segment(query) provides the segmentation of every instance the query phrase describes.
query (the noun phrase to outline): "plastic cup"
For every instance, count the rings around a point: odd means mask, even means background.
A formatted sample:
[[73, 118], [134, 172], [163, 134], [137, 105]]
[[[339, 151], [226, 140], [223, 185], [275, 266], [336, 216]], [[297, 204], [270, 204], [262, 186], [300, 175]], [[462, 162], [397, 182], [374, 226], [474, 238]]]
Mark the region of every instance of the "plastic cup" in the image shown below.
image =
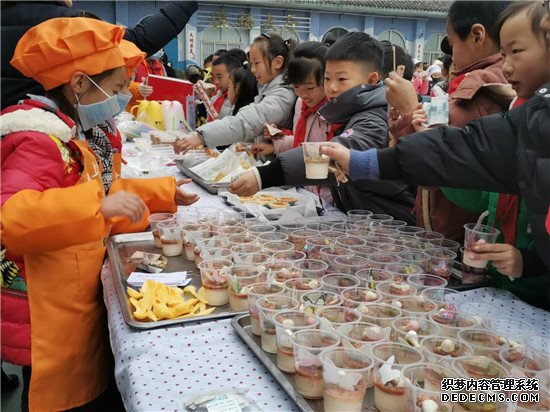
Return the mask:
[[402, 371], [405, 384], [405, 398], [406, 410], [410, 412], [424, 412], [430, 410], [441, 412], [450, 412], [454, 409], [452, 403], [446, 403], [441, 401], [441, 385], [443, 378], [456, 378], [456, 373], [450, 370], [432, 362], [433, 363], [416, 364], [405, 366]]
[[250, 243], [254, 244], [258, 241], [257, 240], [256, 236], [253, 235], [247, 232], [248, 233], [232, 235], [228, 237], [228, 239], [230, 247], [231, 247], [244, 244], [250, 244]]
[[287, 280], [284, 282], [285, 292], [286, 295], [299, 300], [302, 295], [308, 292], [316, 291], [320, 291], [322, 288], [322, 284], [318, 280], [309, 278], [293, 278]]
[[[342, 346], [361, 350], [370, 355], [372, 346], [376, 343], [389, 341], [389, 332], [388, 328], [383, 328], [374, 324], [363, 322], [355, 322], [357, 323], [343, 324], [336, 330], [342, 341]], [[372, 379], [368, 386], [369, 387], [373, 386]]]
[[457, 305], [459, 312], [463, 313], [468, 314], [475, 318], [478, 323], [484, 327], [490, 327], [492, 321], [500, 316], [500, 312], [497, 306], [481, 302], [472, 302], [462, 301]]
[[227, 239], [219, 237], [212, 237], [208, 238], [195, 238], [196, 244], [194, 249], [195, 259], [195, 265], [198, 266], [202, 260], [202, 252], [208, 249], [227, 249], [229, 245]]
[[320, 359], [323, 367], [324, 393], [324, 412], [361, 412], [370, 374], [374, 364], [373, 359], [368, 355], [358, 350], [349, 348], [333, 348], [324, 350], [320, 355]]
[[230, 248], [234, 255], [243, 255], [255, 253], [262, 253], [263, 251], [263, 247], [255, 242], [254, 243], [240, 244], [233, 246], [230, 247]]
[[412, 275], [422, 274], [423, 272], [422, 268], [418, 266], [412, 264], [398, 263], [388, 264], [384, 269], [384, 271], [390, 272], [393, 276], [394, 281], [406, 281], [407, 278]]
[[334, 270], [334, 258], [341, 256], [352, 256], [352, 252], [348, 249], [345, 248], [328, 246], [321, 249], [320, 251], [321, 259], [329, 265], [329, 269]]
[[437, 336], [429, 336], [422, 339], [420, 343], [422, 350], [427, 362], [440, 365], [446, 368], [450, 368], [453, 359], [464, 356], [470, 356], [474, 354], [473, 349], [469, 344], [456, 338]]
[[396, 231], [401, 234], [413, 236], [416, 233], [426, 232], [424, 231], [426, 230], [420, 227], [412, 226], [401, 226], [397, 228], [396, 227]]
[[395, 239], [392, 238], [388, 236], [385, 236], [381, 234], [371, 233], [365, 238], [365, 242], [367, 246], [369, 246], [373, 248], [377, 248], [381, 244], [391, 244], [396, 243]]
[[406, 281], [417, 289], [417, 293], [421, 293], [424, 290], [430, 287], [435, 287], [444, 288], [447, 286], [448, 282], [444, 279], [438, 276], [433, 275], [421, 274], [414, 274], [416, 275], [411, 275], [407, 277]]
[[294, 244], [290, 242], [277, 240], [278, 241], [273, 241], [265, 243], [264, 243], [263, 247], [265, 252], [269, 254], [274, 254], [280, 252], [285, 252], [294, 251]]
[[404, 227], [408, 224], [404, 221], [398, 220], [392, 220], [388, 221], [384, 221], [380, 222], [380, 227], [395, 230], [400, 227]]
[[336, 246], [336, 239], [332, 238], [329, 238], [319, 235], [311, 238], [306, 239], [306, 242], [304, 247], [304, 251], [306, 254], [308, 259], [322, 260], [323, 258], [320, 253], [320, 250], [325, 247], [332, 246]]
[[336, 272], [350, 274], [354, 274], [360, 270], [368, 268], [369, 263], [367, 259], [365, 258], [353, 256], [339, 256], [334, 259], [333, 267]]
[[360, 322], [361, 318], [361, 314], [355, 309], [341, 306], [335, 307], [330, 307], [322, 309], [317, 312], [317, 315], [321, 318], [327, 319], [335, 329], [336, 329], [343, 324]]
[[291, 232], [289, 239], [295, 246], [295, 250], [299, 251], [303, 251], [306, 244], [306, 240], [309, 238], [314, 237], [319, 235], [319, 232], [314, 230], [308, 229], [299, 229]]
[[253, 334], [257, 336], [261, 335], [259, 315], [259, 310], [255, 302], [261, 297], [271, 295], [282, 295], [284, 292], [284, 286], [277, 284], [272, 284], [265, 282], [258, 282], [248, 286], [248, 291], [247, 295], [249, 311], [251, 319], [251, 329]]
[[382, 243], [377, 246], [378, 251], [381, 253], [385, 253], [398, 254], [408, 252], [411, 250], [408, 247], [396, 244], [397, 243]]
[[262, 274], [256, 267], [252, 266], [235, 265], [232, 270], [232, 274], [229, 277], [229, 302], [231, 310], [236, 311], [248, 311], [248, 287], [252, 284], [262, 281]]
[[401, 297], [410, 296], [416, 295], [416, 291], [414, 287], [405, 282], [400, 282], [395, 280], [393, 281], [381, 282], [377, 284], [375, 289], [381, 296], [381, 300], [384, 302], [390, 302], [397, 298]]
[[300, 271], [294, 267], [293, 263], [289, 261], [282, 261], [269, 260], [265, 265], [266, 270], [268, 274], [268, 279], [271, 275], [277, 282], [283, 282], [289, 279], [302, 277]]
[[196, 243], [196, 238], [205, 238], [212, 237], [211, 227], [207, 224], [189, 223], [182, 223], [183, 237], [183, 242], [185, 249], [185, 256], [187, 260], [194, 261], [195, 257], [194, 250]]
[[340, 294], [345, 288], [354, 287], [360, 286], [360, 280], [356, 277], [352, 275], [347, 274], [335, 273], [334, 273], [323, 276], [321, 279], [321, 283], [323, 284], [323, 290], [338, 293]]
[[250, 226], [247, 229], [247, 233], [252, 235], [256, 237], [262, 234], [276, 232], [277, 229], [276, 226], [264, 224], [258, 224], [260, 225]]
[[451, 251], [457, 254], [461, 246], [458, 242], [448, 239], [442, 238], [444, 239], [437, 239], [429, 240], [428, 242], [434, 246], [435, 248], [442, 249], [446, 249]]
[[345, 234], [347, 235], [340, 236], [336, 238], [336, 245], [339, 247], [348, 248], [352, 248], [356, 247], [365, 246], [366, 244], [365, 240], [361, 239], [361, 238], [349, 235]]
[[330, 157], [320, 153], [319, 149], [323, 144], [319, 142], [303, 142], [302, 145], [305, 165], [306, 177], [308, 179], [326, 179], [328, 176], [328, 172]]
[[420, 348], [420, 341], [427, 336], [436, 336], [440, 334], [440, 329], [438, 325], [430, 320], [424, 318], [414, 317], [401, 317], [403, 318], [397, 319], [392, 322], [390, 339], [399, 343], [410, 345], [410, 346]]
[[[499, 230], [489, 226], [483, 225], [478, 225], [475, 223], [469, 223], [464, 225], [465, 233], [464, 247], [467, 252], [473, 251], [473, 249], [476, 244], [489, 243], [495, 243], [500, 233]], [[475, 260], [471, 259], [468, 253], [464, 253], [463, 262], [468, 266], [475, 268], [484, 268], [487, 266], [488, 260], [479, 259]]]
[[271, 260], [270, 255], [263, 253], [242, 253], [244, 254], [237, 253], [233, 253], [232, 255], [235, 263], [241, 265], [252, 265], [265, 267]]
[[293, 263], [294, 268], [300, 272], [302, 277], [306, 277], [315, 279], [320, 280], [326, 273], [328, 269], [328, 264], [324, 262], [319, 260], [309, 259], [304, 259]]
[[308, 399], [322, 399], [324, 390], [322, 364], [319, 358], [319, 354], [325, 349], [336, 348], [340, 343], [340, 339], [336, 333], [315, 329], [297, 331], [292, 337], [294, 355], [295, 375], [295, 388], [302, 396]]
[[289, 262], [295, 263], [299, 261], [304, 260], [306, 259], [306, 255], [304, 252], [291, 250], [292, 251], [282, 252], [278, 252], [274, 254], [273, 255], [273, 259], [276, 260], [291, 261]]
[[355, 273], [355, 276], [359, 278], [361, 282], [361, 284], [369, 288], [374, 290], [377, 284], [381, 282], [389, 281], [393, 281], [393, 274], [389, 272], [385, 271], [381, 269], [372, 269], [364, 269], [359, 271]]
[[343, 306], [351, 308], [357, 308], [363, 304], [368, 303], [377, 302], [381, 300], [381, 296], [367, 287], [349, 287], [351, 288], [346, 288], [341, 291], [341, 295], [344, 300]]
[[326, 232], [331, 231], [338, 232], [340, 236], [345, 234], [345, 232], [341, 231], [337, 231], [333, 230], [331, 225], [328, 223], [320, 221], [315, 221], [307, 223], [306, 224], [305, 229], [310, 230], [314, 230], [318, 232]]
[[529, 323], [520, 320], [507, 317], [492, 319], [489, 325], [489, 329], [499, 334], [509, 341], [510, 346], [525, 345], [529, 337], [534, 334], [534, 327]]
[[[381, 342], [372, 346], [372, 356], [375, 362], [374, 373], [374, 399], [376, 408], [382, 412], [407, 412], [405, 401], [405, 391], [402, 371], [405, 366], [422, 362], [424, 359], [423, 355], [417, 350], [408, 346], [392, 342]], [[399, 378], [391, 379], [387, 375], [379, 373], [381, 366], [393, 357], [394, 362], [391, 366], [392, 370], [401, 372]]]
[[444, 239], [444, 235], [440, 233], [433, 231], [426, 231], [422, 232], [419, 232], [414, 234], [413, 236], [417, 239], [421, 241], [425, 241], [427, 242], [431, 240], [442, 239]]
[[234, 226], [241, 225], [247, 217], [248, 213], [246, 212], [239, 212], [232, 210], [224, 210], [222, 209], [219, 216], [219, 223], [228, 226]]
[[393, 216], [384, 214], [373, 214], [368, 217], [369, 224], [372, 228], [372, 223], [376, 223], [380, 224], [381, 223], [390, 221], [394, 219]]
[[474, 317], [469, 314], [457, 311], [453, 309], [442, 309], [430, 315], [429, 318], [434, 322], [439, 325], [441, 330], [440, 333], [441, 336], [457, 338], [459, 331], [469, 328], [475, 328], [479, 327], [479, 323]]
[[376, 303], [369, 303], [362, 305], [357, 309], [361, 314], [363, 322], [372, 323], [384, 328], [390, 328], [393, 321], [403, 316], [402, 312], [400, 309], [393, 307], [386, 303], [378, 302]]
[[485, 356], [496, 361], [500, 361], [499, 353], [501, 349], [508, 347], [509, 344], [507, 339], [498, 334], [486, 329], [467, 328], [460, 331], [457, 333], [458, 338], [469, 344], [474, 349], [474, 355]]
[[486, 267], [480, 268], [473, 267], [468, 265], [464, 262], [464, 257], [465, 249], [460, 247], [461, 261], [462, 261], [461, 266], [461, 278], [462, 284], [476, 284], [485, 283], [486, 279], [487, 271]]
[[352, 209], [354, 210], [349, 210], [347, 213], [348, 220], [353, 221], [361, 220], [365, 220], [369, 218], [369, 217], [373, 215], [373, 212], [367, 210], [357, 209]]
[[200, 263], [199, 268], [201, 275], [202, 285], [204, 289], [206, 299], [209, 305], [214, 306], [223, 306], [229, 302], [228, 280], [230, 275], [232, 274], [233, 262], [226, 260], [204, 260]]
[[280, 370], [287, 373], [294, 373], [294, 352], [291, 338], [294, 333], [300, 330], [312, 329], [316, 329], [319, 323], [318, 318], [311, 314], [307, 314], [298, 310], [283, 310], [276, 313], [273, 318], [276, 330], [277, 348], [277, 365]]
[[550, 369], [550, 360], [547, 355], [547, 354], [539, 352], [529, 347], [519, 346], [500, 349], [499, 356], [501, 362], [506, 368], [510, 372], [515, 369], [520, 371], [529, 378], [533, 378], [541, 371]]
[[160, 238], [160, 233], [157, 227], [158, 223], [164, 221], [169, 221], [175, 219], [175, 214], [169, 213], [156, 213], [150, 215], [148, 219], [153, 236], [154, 240], [154, 246], [157, 248], [162, 248], [162, 244]]
[[413, 264], [420, 267], [425, 271], [428, 266], [429, 256], [423, 252], [419, 251], [410, 250], [409, 252], [401, 252], [397, 254], [402, 260], [403, 263], [408, 263]]
[[446, 249], [433, 249], [425, 252], [429, 257], [426, 273], [434, 275], [439, 276], [443, 278], [448, 281], [451, 277], [453, 265], [457, 255], [456, 253]]
[[200, 208], [195, 208], [196, 213], [198, 221], [198, 223], [203, 223], [211, 225], [219, 224], [220, 220], [220, 214], [222, 209], [218, 208], [206, 207], [202, 207]]
[[332, 229], [338, 231], [340, 231], [346, 233], [346, 235], [350, 232], [348, 231], [358, 230], [359, 228], [358, 226], [350, 222], [344, 221], [345, 222], [335, 223], [331, 224]]
[[279, 223], [279, 226], [281, 230], [281, 232], [289, 236], [293, 231], [303, 229], [305, 228], [305, 223], [304, 223], [296, 221], [295, 222], [291, 222]]
[[319, 311], [325, 308], [333, 307], [342, 306], [343, 301], [343, 297], [333, 292], [328, 292], [314, 291], [304, 293], [300, 298], [301, 303], [300, 308], [303, 308], [304, 312], [317, 315]]
[[273, 320], [274, 315], [279, 311], [289, 309], [295, 309], [299, 306], [297, 300], [284, 295], [269, 295], [261, 297], [256, 301], [256, 305], [259, 309], [259, 314], [261, 337], [261, 345], [263, 350], [268, 353], [275, 354], [277, 353], [277, 344], [275, 324]]
[[247, 230], [245, 227], [241, 226], [229, 226], [213, 225], [213, 232], [218, 235], [221, 236], [227, 237], [240, 234], [245, 234]]
[[219, 248], [216, 247], [212, 248], [207, 248], [201, 251], [200, 254], [199, 264], [196, 262], [198, 268], [200, 263], [206, 260], [217, 260], [221, 259], [226, 260], [231, 260], [233, 255], [230, 249], [224, 248]]
[[275, 241], [287, 241], [289, 237], [289, 235], [285, 233], [281, 232], [269, 232], [265, 233], [262, 233], [257, 236], [258, 240], [262, 243], [270, 242]]
[[168, 221], [162, 221], [157, 223], [157, 230], [159, 231], [161, 244], [162, 244], [162, 252], [165, 256], [170, 257], [178, 256], [182, 254], [183, 250], [183, 242], [182, 225], [175, 220]]
[[380, 269], [384, 269], [387, 265], [395, 263], [401, 263], [401, 258], [397, 254], [385, 253], [377, 253], [371, 254], [368, 258], [370, 268]]
[[438, 305], [439, 309], [445, 309], [452, 310], [456, 311], [460, 304], [464, 303], [464, 295], [458, 291], [453, 289], [437, 287], [430, 287], [423, 290], [420, 294], [422, 296], [436, 302]]
[[438, 309], [437, 304], [434, 302], [420, 296], [410, 296], [398, 298], [393, 302], [397, 301], [402, 311], [404, 316], [412, 317], [427, 318], [431, 314], [435, 313]]

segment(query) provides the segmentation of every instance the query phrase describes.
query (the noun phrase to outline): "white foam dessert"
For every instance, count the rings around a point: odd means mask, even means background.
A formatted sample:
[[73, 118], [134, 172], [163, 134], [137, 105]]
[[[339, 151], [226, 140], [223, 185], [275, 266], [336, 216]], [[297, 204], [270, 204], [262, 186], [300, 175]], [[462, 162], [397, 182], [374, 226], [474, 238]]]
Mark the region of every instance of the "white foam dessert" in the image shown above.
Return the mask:
[[172, 257], [181, 255], [183, 251], [183, 244], [182, 240], [167, 240], [161, 237], [162, 249], [163, 254], [168, 257]]
[[305, 158], [306, 179], [325, 179], [328, 177], [329, 161], [330, 160], [327, 156], [323, 155], [322, 157], [306, 159]]
[[325, 385], [324, 396], [324, 408], [325, 412], [361, 412], [363, 405], [363, 400], [364, 396], [361, 392], [344, 390], [336, 385], [328, 384], [330, 385]]
[[[304, 397], [310, 399], [319, 399], [323, 398], [324, 386], [321, 367], [317, 367], [315, 366], [307, 368], [302, 368], [295, 362], [295, 385], [298, 392]], [[315, 371], [311, 370], [315, 367]]]
[[229, 296], [229, 300], [230, 308], [234, 311], [247, 311], [249, 307], [248, 304], [248, 299], [246, 294], [237, 294], [232, 291], [230, 291]]
[[262, 327], [261, 334], [261, 345], [263, 350], [268, 353], [275, 354], [277, 353], [277, 345], [276, 332], [274, 328], [266, 329]]
[[277, 350], [277, 365], [280, 370], [287, 373], [294, 373], [295, 371], [294, 363], [293, 348], [286, 346], [280, 346]]
[[205, 293], [205, 297], [209, 305], [214, 306], [223, 306], [229, 302], [229, 294], [227, 286], [223, 286], [220, 288], [212, 288], [210, 284], [205, 284], [203, 281], [203, 286]]

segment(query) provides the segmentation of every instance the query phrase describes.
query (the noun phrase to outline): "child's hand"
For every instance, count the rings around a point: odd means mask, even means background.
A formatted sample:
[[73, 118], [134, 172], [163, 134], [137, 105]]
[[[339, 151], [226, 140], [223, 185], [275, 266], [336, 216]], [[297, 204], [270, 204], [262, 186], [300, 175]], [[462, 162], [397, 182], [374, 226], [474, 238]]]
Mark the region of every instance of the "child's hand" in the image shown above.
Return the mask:
[[512, 277], [521, 277], [523, 270], [523, 263], [522, 256], [519, 250], [509, 244], [500, 244], [486, 243], [474, 246], [474, 253], [468, 252], [473, 260], [490, 260], [495, 268], [502, 274]]
[[100, 212], [106, 220], [119, 216], [127, 217], [133, 224], [141, 220], [146, 209], [144, 202], [137, 196], [124, 191], [120, 191], [105, 197], [101, 200]]
[[349, 174], [350, 150], [344, 146], [338, 143], [332, 142], [328, 142], [322, 145], [320, 149], [320, 153], [328, 156], [336, 160], [341, 165], [344, 170], [346, 174]]
[[142, 97], [146, 98], [153, 93], [153, 87], [146, 84], [142, 82], [138, 84], [138, 90]]
[[174, 199], [176, 205], [188, 206], [193, 204], [199, 200], [199, 196], [197, 194], [184, 191], [180, 187], [181, 185], [189, 183], [193, 180], [190, 179], [183, 179], [176, 182], [176, 187]]
[[202, 140], [198, 134], [198, 133], [194, 132], [194, 133], [187, 134], [184, 138], [177, 140], [174, 145], [174, 150], [176, 154], [184, 154], [188, 151], [193, 149], [203, 144]]
[[412, 125], [417, 133], [425, 130], [428, 128], [424, 125], [426, 124], [428, 120], [428, 116], [426, 112], [423, 108], [418, 108], [420, 109], [415, 110], [412, 116]]
[[[283, 137], [284, 135], [284, 133], [282, 131], [274, 135], [271, 134], [267, 125], [268, 124], [264, 124], [264, 127], [263, 136], [265, 140], [269, 140]], [[270, 126], [277, 129], [277, 127], [276, 125], [272, 123]]]
[[255, 175], [252, 170], [248, 170], [242, 174], [241, 174], [239, 178], [231, 183], [228, 187], [228, 191], [239, 196], [251, 196], [255, 194], [259, 191], [258, 183]]
[[274, 153], [275, 149], [274, 150], [274, 145], [270, 143], [254, 143], [252, 147], [253, 152], [263, 156], [269, 155]]
[[389, 104], [391, 106], [398, 110], [402, 115], [413, 111], [416, 109], [418, 102], [418, 98], [415, 89], [411, 82], [399, 76], [395, 73], [390, 73], [389, 77], [384, 80], [386, 87], [386, 97]]

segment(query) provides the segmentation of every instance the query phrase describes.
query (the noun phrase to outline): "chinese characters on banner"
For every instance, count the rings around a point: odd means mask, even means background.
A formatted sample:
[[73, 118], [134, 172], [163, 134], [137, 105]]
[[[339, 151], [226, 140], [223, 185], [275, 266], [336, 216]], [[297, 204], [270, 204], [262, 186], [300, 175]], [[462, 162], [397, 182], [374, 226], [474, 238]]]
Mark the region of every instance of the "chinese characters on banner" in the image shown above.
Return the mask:
[[419, 61], [423, 61], [423, 52], [424, 46], [422, 39], [423, 41], [422, 37], [421, 39], [417, 39], [416, 43], [415, 52], [415, 59]]
[[196, 27], [189, 24], [187, 24], [185, 28], [185, 46], [186, 60], [191, 60], [196, 61], [196, 52], [197, 32]]

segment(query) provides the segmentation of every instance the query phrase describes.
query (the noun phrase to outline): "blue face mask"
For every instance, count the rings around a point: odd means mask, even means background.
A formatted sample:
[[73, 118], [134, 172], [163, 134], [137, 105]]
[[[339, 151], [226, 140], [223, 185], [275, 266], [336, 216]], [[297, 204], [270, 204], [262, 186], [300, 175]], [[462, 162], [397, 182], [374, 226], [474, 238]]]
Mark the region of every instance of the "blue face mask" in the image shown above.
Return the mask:
[[150, 56], [149, 57], [150, 59], [159, 60], [163, 57], [164, 53], [162, 50], [160, 50]]
[[84, 105], [79, 103], [78, 95], [75, 94], [77, 101], [76, 108], [79, 120], [83, 130], [86, 131], [97, 125], [106, 121], [121, 112], [121, 111], [125, 106], [121, 109], [118, 102], [117, 95], [110, 96], [90, 78], [87, 76], [89, 80], [105, 94], [108, 98], [100, 102], [92, 104]]
[[126, 107], [130, 101], [133, 95], [129, 94], [118, 93], [115, 95], [119, 106], [120, 110], [117, 114], [118, 114], [125, 110]]

